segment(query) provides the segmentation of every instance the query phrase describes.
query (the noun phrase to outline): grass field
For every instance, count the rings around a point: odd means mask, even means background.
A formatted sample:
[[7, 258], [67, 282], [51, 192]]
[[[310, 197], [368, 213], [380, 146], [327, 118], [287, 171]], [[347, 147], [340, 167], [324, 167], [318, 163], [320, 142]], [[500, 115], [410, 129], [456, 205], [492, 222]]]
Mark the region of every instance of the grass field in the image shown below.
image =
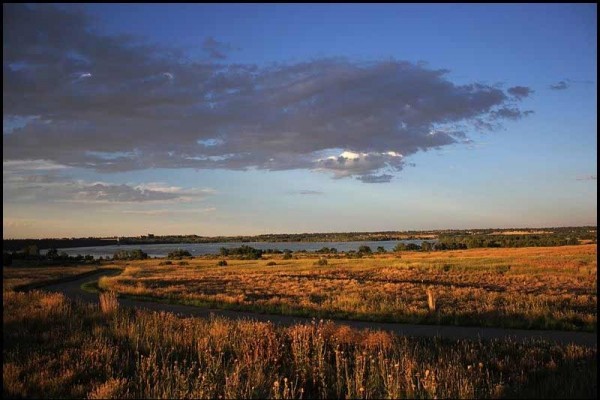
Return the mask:
[[98, 266], [89, 265], [75, 266], [55, 266], [33, 267], [3, 267], [3, 290], [10, 290], [19, 286], [45, 282], [56, 279], [66, 278], [92, 271], [98, 269]]
[[187, 264], [160, 265], [160, 260], [130, 262], [121, 276], [102, 278], [99, 284], [101, 288], [128, 295], [167, 299], [172, 302], [282, 314], [394, 322], [426, 323], [593, 331], [597, 331], [597, 246], [589, 245], [537, 248], [509, 248], [388, 254], [356, 259], [328, 257], [327, 265], [317, 266], [315, 256], [303, 256], [299, 259], [284, 260], [275, 254], [266, 259], [253, 261], [227, 260], [228, 266], [218, 267], [215, 259], [186, 259]]
[[269, 323], [215, 319], [180, 318], [171, 314], [119, 309], [115, 296], [106, 295], [100, 306], [71, 303], [62, 295], [35, 291], [27, 293], [3, 291], [3, 397], [64, 398], [406, 398], [484, 398], [523, 397], [594, 398], [597, 390], [597, 349], [578, 346], [558, 346], [542, 341], [519, 343], [504, 340], [488, 342], [406, 338], [382, 332], [360, 331], [319, 322], [288, 327], [277, 327]]

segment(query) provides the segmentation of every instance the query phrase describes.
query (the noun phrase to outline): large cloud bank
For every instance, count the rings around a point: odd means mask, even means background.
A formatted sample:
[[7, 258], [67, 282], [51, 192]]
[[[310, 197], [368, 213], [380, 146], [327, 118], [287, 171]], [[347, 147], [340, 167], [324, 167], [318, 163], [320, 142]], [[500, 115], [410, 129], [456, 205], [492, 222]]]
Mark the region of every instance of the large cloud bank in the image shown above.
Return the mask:
[[[301, 63], [261, 66], [189, 61], [181, 51], [150, 45], [127, 36], [110, 36], [94, 31], [87, 15], [53, 6], [3, 5], [3, 107], [5, 127], [3, 161], [44, 160], [62, 165], [106, 171], [124, 171], [149, 168], [246, 169], [280, 170], [303, 169], [328, 172], [335, 178], [353, 177], [367, 183], [387, 182], [406, 165], [406, 158], [418, 152], [467, 141], [469, 130], [498, 126], [502, 121], [519, 119], [532, 112], [519, 109], [519, 102], [533, 92], [526, 86], [517, 86], [506, 89], [478, 83], [459, 85], [449, 81], [447, 70], [431, 69], [425, 65], [401, 61], [355, 62], [339, 58], [313, 60]], [[7, 121], [25, 121], [8, 132]], [[213, 50], [218, 42], [211, 38], [203, 44]]]

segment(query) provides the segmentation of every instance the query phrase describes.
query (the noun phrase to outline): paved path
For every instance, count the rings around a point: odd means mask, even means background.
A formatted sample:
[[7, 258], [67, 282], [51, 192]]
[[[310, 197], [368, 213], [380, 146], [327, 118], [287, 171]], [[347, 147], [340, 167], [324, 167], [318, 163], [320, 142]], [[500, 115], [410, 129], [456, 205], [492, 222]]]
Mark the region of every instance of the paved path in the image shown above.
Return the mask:
[[[510, 337], [518, 341], [534, 338], [541, 338], [562, 343], [571, 343], [597, 347], [597, 333], [565, 331], [537, 330], [510, 329], [481, 327], [466, 327], [442, 325], [422, 325], [341, 320], [331, 320], [335, 323], [360, 329], [364, 328], [386, 330], [397, 334], [410, 336], [431, 337], [439, 336], [444, 338], [457, 339], [489, 339]], [[206, 317], [213, 315], [236, 319], [251, 319], [261, 321], [270, 321], [276, 324], [287, 325], [302, 322], [311, 322], [311, 318], [281, 315], [263, 314], [250, 312], [202, 308], [193, 306], [170, 304], [124, 298], [119, 298], [119, 304], [125, 307], [145, 309], [153, 311], [163, 311], [177, 313], [185, 316]], [[84, 291], [79, 287], [84, 283], [92, 281], [106, 275], [114, 275], [115, 271], [100, 271], [95, 275], [90, 275], [80, 279], [46, 286], [45, 290], [63, 293], [70, 298], [79, 299], [90, 302], [98, 302], [98, 295]]]

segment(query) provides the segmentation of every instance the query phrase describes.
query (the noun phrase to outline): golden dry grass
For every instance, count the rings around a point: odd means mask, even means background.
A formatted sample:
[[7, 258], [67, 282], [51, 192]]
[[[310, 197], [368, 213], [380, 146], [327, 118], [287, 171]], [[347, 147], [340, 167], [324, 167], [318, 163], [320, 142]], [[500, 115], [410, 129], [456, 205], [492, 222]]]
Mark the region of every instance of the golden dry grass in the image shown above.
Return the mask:
[[[301, 259], [283, 260], [279, 255], [256, 261], [228, 260], [228, 266], [217, 267], [215, 260], [193, 259], [185, 266], [172, 265], [160, 266], [158, 260], [131, 262], [122, 275], [100, 280], [100, 286], [123, 294], [168, 299], [173, 302], [297, 315], [382, 321], [480, 325], [509, 327], [581, 330], [595, 331], [597, 323], [597, 275], [596, 244], [543, 248], [527, 248], [477, 249], [439, 252], [407, 252], [354, 259], [329, 257], [327, 265], [316, 266], [316, 256], [302, 255]], [[428, 287], [435, 296], [435, 312], [431, 312], [427, 292]], [[275, 266], [265, 265], [272, 260], [277, 261]]]
[[3, 290], [9, 290], [17, 286], [31, 284], [39, 282], [43, 282], [54, 279], [66, 278], [72, 276], [95, 270], [97, 266], [84, 265], [80, 266], [60, 266], [38, 267], [3, 267]]
[[520, 343], [504, 340], [485, 341], [418, 339], [318, 322], [279, 328], [270, 323], [213, 319], [180, 318], [172, 314], [118, 309], [108, 317], [98, 306], [70, 302], [62, 295], [36, 291], [25, 293], [5, 291], [3, 295], [3, 398], [249, 398], [484, 398], [525, 397], [592, 398], [596, 396], [597, 380], [597, 349], [573, 345], [561, 346], [542, 341]]
[[104, 292], [99, 294], [99, 303], [101, 311], [105, 314], [110, 315], [115, 313], [118, 308], [118, 300], [116, 294], [113, 292]]

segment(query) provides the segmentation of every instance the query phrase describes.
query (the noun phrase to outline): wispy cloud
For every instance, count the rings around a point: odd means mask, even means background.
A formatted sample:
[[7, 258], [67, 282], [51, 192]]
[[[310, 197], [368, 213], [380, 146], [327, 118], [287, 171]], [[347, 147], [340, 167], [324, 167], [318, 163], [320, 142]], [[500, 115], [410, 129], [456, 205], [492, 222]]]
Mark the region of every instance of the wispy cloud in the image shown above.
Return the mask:
[[10, 170], [33, 171], [40, 171], [59, 170], [63, 169], [68, 168], [68, 166], [56, 163], [51, 161], [40, 159], [35, 160], [27, 159], [20, 160], [13, 160], [3, 161], [3, 170]]
[[588, 176], [584, 176], [576, 178], [576, 180], [581, 181], [593, 181], [597, 180], [597, 176], [595, 175], [590, 175]]
[[317, 190], [298, 190], [300, 191], [295, 191], [289, 192], [289, 194], [302, 195], [320, 195], [324, 194], [324, 192]]
[[507, 91], [511, 96], [515, 97], [519, 100], [523, 98], [528, 97], [534, 92], [531, 88], [523, 86], [516, 86], [508, 89]]
[[222, 42], [215, 39], [211, 36], [209, 36], [203, 41], [202, 46], [203, 50], [207, 52], [211, 58], [221, 60], [227, 59], [227, 53], [231, 51], [237, 49], [229, 43]]
[[47, 202], [109, 203], [144, 203], [148, 202], [161, 203], [186, 202], [202, 199], [215, 193], [214, 189], [206, 188], [185, 188], [165, 185], [160, 183], [134, 184], [119, 184], [104, 182], [93, 182], [77, 179], [62, 175], [45, 173], [39, 173], [31, 174], [31, 170], [18, 168], [14, 164], [7, 169], [5, 162], [3, 173], [3, 201], [15, 203], [42, 201]]
[[[497, 87], [478, 83], [456, 84], [450, 80], [447, 69], [430, 69], [425, 64], [394, 60], [361, 62], [338, 58], [319, 59], [296, 63], [267, 66], [191, 62], [175, 51], [121, 37], [98, 34], [89, 29], [89, 17], [79, 12], [59, 6], [8, 4], [4, 6], [4, 67], [3, 109], [5, 118], [20, 118], [27, 122], [4, 137], [3, 158], [9, 162], [40, 159], [56, 164], [112, 172], [157, 168], [180, 168], [244, 170], [248, 169], [277, 170], [305, 169], [330, 173], [335, 178], [357, 177], [365, 183], [383, 182], [406, 166], [404, 159], [418, 152], [467, 142], [469, 131], [493, 129], [505, 121], [518, 120], [533, 112], [521, 110], [514, 102], [532, 94], [527, 86], [510, 87], [507, 92]], [[100, 198], [107, 193], [132, 199], [166, 196], [164, 192], [144, 194], [133, 188], [97, 187], [85, 190], [83, 197]], [[209, 37], [203, 47], [216, 59], [222, 59], [230, 46]], [[323, 159], [323, 152], [360, 155], [354, 158], [341, 155]], [[72, 74], [91, 74], [74, 82]]]
[[5, 229], [26, 228], [34, 226], [37, 222], [37, 221], [30, 219], [17, 218], [7, 217], [3, 217], [3, 228]]
[[387, 174], [383, 174], [381, 175], [368, 175], [360, 176], [356, 179], [358, 179], [364, 183], [385, 183], [390, 182], [393, 177], [392, 175]]
[[550, 89], [555, 90], [564, 90], [568, 88], [569, 86], [566, 81], [559, 81], [559, 82], [549, 85]]
[[193, 214], [208, 213], [213, 212], [218, 209], [214, 207], [207, 207], [207, 208], [187, 210], [177, 209], [166, 209], [144, 210], [126, 210], [120, 211], [125, 214], [130, 214], [152, 216], [170, 215], [183, 214]]

